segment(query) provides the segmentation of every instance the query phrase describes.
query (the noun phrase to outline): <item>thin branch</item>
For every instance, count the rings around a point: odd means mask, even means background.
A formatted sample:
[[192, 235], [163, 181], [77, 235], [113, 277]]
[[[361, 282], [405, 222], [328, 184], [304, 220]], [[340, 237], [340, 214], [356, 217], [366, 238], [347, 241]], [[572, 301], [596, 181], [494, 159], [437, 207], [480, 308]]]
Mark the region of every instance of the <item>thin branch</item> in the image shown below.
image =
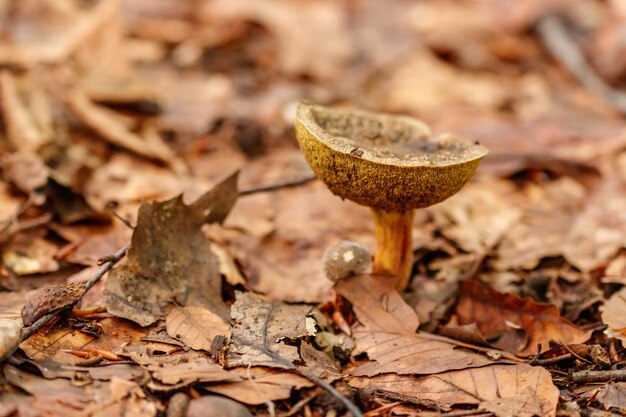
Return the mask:
[[[124, 257], [130, 245], [126, 244], [123, 248], [119, 249], [116, 253], [106, 258], [107, 259], [92, 278], [84, 284], [84, 292], [82, 296], [90, 289], [118, 262]], [[61, 312], [59, 311], [54, 311], [43, 316], [30, 326], [23, 329], [21, 340], [23, 342], [38, 331], [45, 326]]]
[[295, 180], [281, 182], [267, 185], [255, 186], [243, 189], [239, 191], [239, 196], [246, 196], [259, 193], [276, 191], [285, 188], [289, 188], [298, 186], [303, 185], [318, 178], [313, 174], [302, 178]]
[[614, 381], [626, 381], [626, 369], [622, 369], [618, 370], [592, 371], [588, 370], [580, 371], [572, 373], [572, 380], [577, 383], [599, 382]]
[[594, 70], [568, 32], [565, 26], [559, 17], [551, 15], [542, 18], [537, 25], [537, 30], [543, 43], [552, 55], [564, 66], [575, 75], [578, 80], [587, 90], [600, 97], [623, 113], [626, 113], [626, 94], [612, 87], [603, 80]]
[[355, 404], [333, 387], [333, 386], [322, 379], [300, 368], [298, 368], [292, 363], [273, 351], [268, 346], [267, 337], [269, 324], [274, 307], [274, 303], [272, 303], [265, 318], [263, 329], [263, 345], [259, 346], [249, 341], [234, 335], [231, 338], [238, 343], [254, 348], [260, 351], [271, 358], [277, 363], [286, 369], [293, 371], [314, 383], [325, 390], [343, 404], [354, 417], [365, 417]]

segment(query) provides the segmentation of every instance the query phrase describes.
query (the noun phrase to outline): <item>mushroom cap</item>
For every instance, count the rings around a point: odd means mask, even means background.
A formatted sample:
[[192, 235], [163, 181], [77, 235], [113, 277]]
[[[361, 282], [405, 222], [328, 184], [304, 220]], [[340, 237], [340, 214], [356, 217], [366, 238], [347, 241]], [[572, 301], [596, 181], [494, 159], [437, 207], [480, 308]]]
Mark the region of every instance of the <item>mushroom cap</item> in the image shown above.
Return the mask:
[[404, 210], [429, 206], [442, 201], [456, 193], [473, 175], [480, 161], [488, 152], [486, 148], [478, 144], [450, 134], [433, 137], [429, 128], [422, 121], [409, 117], [347, 109], [338, 109], [304, 103], [298, 105], [296, 121], [296, 135], [301, 149], [308, 163], [321, 181], [336, 195], [366, 206], [390, 210]]

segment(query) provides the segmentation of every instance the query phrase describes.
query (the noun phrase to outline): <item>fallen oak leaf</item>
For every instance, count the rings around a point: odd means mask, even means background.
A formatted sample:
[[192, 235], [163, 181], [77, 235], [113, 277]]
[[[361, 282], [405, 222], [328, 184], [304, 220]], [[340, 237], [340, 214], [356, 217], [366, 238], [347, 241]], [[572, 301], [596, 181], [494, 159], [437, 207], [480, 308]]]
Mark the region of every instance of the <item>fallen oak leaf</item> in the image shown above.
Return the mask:
[[365, 352], [371, 360], [350, 371], [350, 375], [365, 375], [370, 376], [386, 373], [409, 374], [429, 374], [475, 366], [479, 367], [494, 363], [483, 355], [459, 349], [454, 345], [443, 340], [434, 340], [426, 334], [415, 334], [420, 321], [415, 311], [402, 298], [395, 288], [395, 277], [379, 274], [364, 274], [349, 277], [335, 283], [335, 291], [350, 301], [357, 317], [364, 326], [356, 326], [353, 330], [353, 335], [356, 345], [353, 357]]
[[204, 224], [223, 221], [237, 200], [237, 172], [226, 179], [189, 206], [184, 204], [181, 196], [164, 202], [144, 203], [140, 208], [126, 262], [110, 272], [104, 291], [104, 303], [110, 313], [133, 321], [143, 326], [148, 326], [166, 314], [167, 308], [174, 303], [183, 306], [205, 307], [224, 319], [228, 319], [229, 311], [222, 298], [218, 258], [211, 250], [211, 243], [205, 237], [201, 229]]
[[506, 333], [523, 329], [528, 336], [528, 342], [514, 353], [519, 355], [526, 356], [536, 353], [536, 347], [540, 342], [543, 346], [547, 346], [552, 339], [565, 344], [581, 343], [589, 339], [589, 334], [575, 325], [561, 317], [555, 305], [536, 302], [530, 298], [524, 298], [511, 294], [502, 294], [488, 287], [477, 281], [460, 281], [459, 286], [460, 297], [456, 307], [456, 312], [460, 325], [475, 323], [480, 331], [488, 340], [497, 337], [505, 337]]
[[456, 404], [473, 404], [498, 416], [520, 416], [531, 417], [535, 415], [554, 416], [560, 392], [554, 385], [549, 372], [541, 367], [521, 365], [495, 365], [474, 369], [465, 369], [421, 377], [412, 376], [382, 375], [371, 378], [348, 378], [348, 384], [356, 388], [367, 388], [382, 396], [422, 404], [426, 403], [447, 410]]

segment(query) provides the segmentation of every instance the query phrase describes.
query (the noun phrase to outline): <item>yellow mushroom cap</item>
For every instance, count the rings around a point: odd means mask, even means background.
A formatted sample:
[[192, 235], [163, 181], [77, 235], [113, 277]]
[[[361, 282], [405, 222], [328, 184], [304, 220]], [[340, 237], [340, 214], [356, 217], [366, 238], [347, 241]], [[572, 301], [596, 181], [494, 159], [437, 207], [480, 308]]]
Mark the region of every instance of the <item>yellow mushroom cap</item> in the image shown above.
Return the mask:
[[404, 210], [429, 206], [442, 201], [456, 193], [473, 175], [480, 161], [488, 152], [485, 147], [450, 134], [433, 137], [428, 127], [419, 120], [409, 117], [347, 109], [337, 109], [304, 103], [298, 105], [296, 121], [296, 135], [305, 158], [318, 177], [334, 194], [366, 206], [384, 209]]

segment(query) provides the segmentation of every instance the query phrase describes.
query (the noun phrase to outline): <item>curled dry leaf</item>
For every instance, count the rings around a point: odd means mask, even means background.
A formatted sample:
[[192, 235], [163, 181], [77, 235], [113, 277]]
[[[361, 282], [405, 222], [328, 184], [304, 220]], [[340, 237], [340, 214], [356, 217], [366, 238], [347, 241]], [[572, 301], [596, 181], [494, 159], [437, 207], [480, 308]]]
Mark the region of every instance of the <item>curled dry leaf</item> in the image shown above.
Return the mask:
[[589, 333], [584, 331], [570, 322], [561, 317], [557, 309], [554, 305], [536, 302], [529, 298], [523, 298], [510, 294], [502, 294], [476, 281], [463, 281], [459, 283], [460, 296], [456, 309], [460, 325], [475, 323], [487, 340], [497, 337], [503, 338], [508, 337], [521, 330], [525, 331], [528, 338], [527, 343], [516, 351], [512, 352], [521, 355], [530, 355], [536, 353], [537, 343], [547, 347], [551, 340], [567, 344], [585, 342], [589, 337]]
[[610, 337], [614, 337], [626, 342], [626, 287], [624, 287], [610, 297], [604, 304], [601, 315], [603, 323], [608, 326], [606, 332]]
[[212, 346], [216, 337], [221, 336], [228, 342], [231, 334], [230, 326], [224, 322], [224, 320], [216, 314], [207, 309], [200, 307], [176, 307], [169, 312], [166, 318], [167, 331], [170, 336], [183, 342], [188, 346], [194, 349], [201, 349], [212, 353]]
[[112, 144], [129, 150], [137, 154], [142, 156], [159, 160], [169, 164], [174, 162], [176, 158], [174, 153], [161, 139], [153, 140], [154, 136], [143, 137], [138, 134], [131, 131], [118, 119], [113, 111], [95, 104], [85, 95], [79, 92], [74, 92], [67, 99], [67, 103], [69, 107], [85, 125], [92, 129], [100, 136]]
[[106, 283], [104, 301], [108, 311], [115, 315], [132, 320], [143, 326], [151, 325], [163, 315], [166, 307], [174, 301], [179, 305], [205, 307], [224, 319], [228, 319], [228, 309], [222, 300], [218, 258], [211, 250], [211, 244], [205, 237], [201, 229], [204, 224], [223, 221], [237, 199], [237, 174], [233, 174], [189, 206], [184, 204], [181, 197], [163, 202], [143, 203], [139, 211], [137, 225], [134, 230], [131, 244], [125, 263], [111, 271]]
[[536, 415], [547, 416], [555, 416], [559, 393], [558, 388], [554, 386], [549, 372], [543, 368], [524, 365], [493, 365], [476, 369], [466, 369], [422, 377], [389, 375], [382, 375], [372, 378], [351, 378], [348, 383], [355, 388], [367, 388], [389, 398], [396, 398], [402, 401], [410, 401], [420, 404], [429, 403], [446, 410], [457, 404], [473, 404], [484, 410], [492, 412], [497, 416], [516, 416], [531, 417]]
[[262, 351], [264, 346], [288, 361], [293, 362], [300, 359], [297, 347], [284, 343], [284, 339], [295, 340], [314, 334], [315, 330], [314, 319], [306, 316], [311, 310], [311, 306], [303, 305], [290, 305], [278, 302], [268, 302], [251, 292], [249, 293], [237, 293], [237, 298], [231, 309], [231, 316], [234, 322], [232, 333], [232, 341], [227, 351], [226, 363], [228, 367], [241, 366], [256, 366], [285, 367]]
[[24, 326], [29, 326], [43, 316], [49, 313], [67, 308], [73, 305], [80, 300], [85, 291], [83, 283], [68, 283], [66, 284], [57, 284], [44, 287], [36, 291], [28, 300], [22, 309], [21, 315]]
[[190, 402], [186, 413], [186, 417], [253, 417], [253, 414], [243, 405], [235, 401], [225, 398], [217, 396], [205, 396], [200, 398], [195, 399]]
[[18, 83], [14, 76], [8, 71], [0, 71], [0, 109], [2, 109], [2, 118], [6, 127], [7, 137], [15, 149], [23, 151], [36, 151], [42, 146], [51, 140], [49, 133], [42, 131], [35, 121], [33, 116], [28, 109], [28, 105], [22, 101], [18, 87]]
[[12, 355], [18, 347], [21, 340], [22, 332], [22, 328], [17, 320], [2, 318], [0, 320], [0, 362]]

